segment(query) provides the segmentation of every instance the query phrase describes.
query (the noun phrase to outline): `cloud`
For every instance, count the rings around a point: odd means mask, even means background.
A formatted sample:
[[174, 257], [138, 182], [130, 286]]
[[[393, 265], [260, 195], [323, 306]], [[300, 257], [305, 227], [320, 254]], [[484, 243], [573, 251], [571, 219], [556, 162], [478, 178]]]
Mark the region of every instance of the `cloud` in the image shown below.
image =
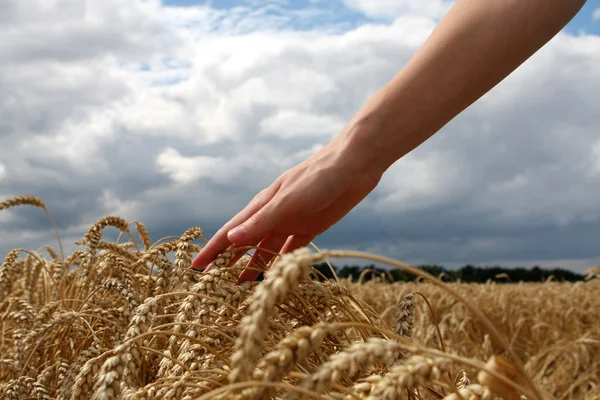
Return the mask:
[[[4, 100], [0, 104], [0, 193], [3, 198], [25, 194], [39, 195], [48, 204], [69, 250], [91, 224], [108, 213], [147, 223], [153, 239], [181, 233], [196, 224], [209, 236], [279, 175], [318, 150], [340, 131], [367, 100], [402, 68], [434, 28], [450, 2], [402, 2], [346, 0], [346, 5], [365, 17], [356, 28], [336, 17], [351, 10], [334, 10], [318, 2], [303, 10], [289, 10], [284, 4], [266, 7], [251, 5], [223, 11], [203, 6], [181, 8], [162, 6], [159, 1], [85, 3], [64, 1], [25, 6], [23, 2], [8, 1], [1, 17], [0, 34], [11, 39], [0, 43], [0, 88]], [[388, 170], [377, 189], [346, 218], [316, 240], [319, 247], [339, 247], [373, 251], [409, 262], [477, 263], [570, 260], [574, 269], [597, 257], [594, 239], [600, 234], [600, 215], [595, 204], [599, 194], [600, 117], [595, 106], [600, 103], [600, 36], [572, 35], [563, 32], [510, 76], [433, 137]], [[35, 248], [54, 241], [51, 225], [41, 210], [19, 209], [0, 212], [0, 251], [5, 252], [14, 247]], [[68, 5], [74, 6], [72, 14], [62, 11]]]
[[171, 36], [165, 34], [167, 30], [160, 20], [160, 0], [120, 2], [115, 0], [96, 2], [82, 2], [74, 0], [60, 0], [49, 2], [37, 1], [33, 4], [12, 0], [6, 0], [3, 4], [3, 10], [0, 27], [4, 39], [0, 44], [0, 56], [4, 59], [26, 63], [45, 61], [76, 61], [97, 59], [107, 55], [125, 57], [146, 57], [149, 52], [157, 51], [173, 43]]
[[469, 187], [468, 180], [463, 179], [464, 173], [460, 164], [460, 160], [455, 160], [452, 154], [444, 154], [440, 151], [431, 151], [421, 157], [415, 156], [416, 152], [409, 154], [402, 159], [402, 166], [394, 169], [399, 173], [392, 173], [385, 177], [378, 188], [378, 197], [373, 208], [380, 213], [397, 212], [406, 212], [431, 208], [436, 205], [447, 203], [451, 198], [462, 197], [463, 191]]
[[288, 137], [297, 136], [325, 136], [326, 139], [332, 140], [332, 133], [336, 133], [341, 131], [345, 124], [343, 120], [328, 116], [315, 115], [308, 113], [304, 113], [284, 110], [261, 121], [260, 127], [263, 134]]
[[593, 12], [592, 15], [592, 19], [596, 21], [596, 20], [600, 20], [600, 8], [596, 8]]
[[195, 180], [203, 178], [209, 178], [218, 181], [222, 181], [231, 177], [231, 169], [228, 168], [226, 161], [223, 157], [200, 156], [188, 157], [184, 157], [176, 150], [172, 148], [168, 148], [159, 154], [156, 160], [161, 172], [168, 174], [171, 179], [176, 183], [189, 183]]

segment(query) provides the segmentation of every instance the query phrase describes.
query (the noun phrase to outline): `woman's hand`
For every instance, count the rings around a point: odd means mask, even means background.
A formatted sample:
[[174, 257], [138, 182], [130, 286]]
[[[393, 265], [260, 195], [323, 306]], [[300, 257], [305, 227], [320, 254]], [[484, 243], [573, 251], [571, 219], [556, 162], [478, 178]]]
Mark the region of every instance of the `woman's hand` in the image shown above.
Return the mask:
[[[369, 155], [366, 147], [352, 146], [349, 138], [340, 136], [324, 148], [293, 168], [285, 172], [268, 187], [255, 196], [245, 208], [222, 227], [201, 250], [193, 262], [193, 269], [203, 269], [219, 254], [228, 249], [246, 246], [257, 246], [264, 249], [256, 250], [250, 262], [240, 276], [239, 281], [254, 280], [267, 263], [276, 256], [270, 252], [283, 254], [307, 245], [317, 236], [325, 231], [341, 219], [375, 188], [381, 176], [369, 163]], [[232, 261], [237, 260], [245, 252], [241, 252]]]

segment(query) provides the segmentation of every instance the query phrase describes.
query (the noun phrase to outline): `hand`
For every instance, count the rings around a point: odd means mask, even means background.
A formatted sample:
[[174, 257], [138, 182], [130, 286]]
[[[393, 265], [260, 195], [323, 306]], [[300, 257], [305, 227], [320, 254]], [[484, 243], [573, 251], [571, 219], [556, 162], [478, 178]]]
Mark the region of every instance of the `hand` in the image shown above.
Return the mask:
[[[201, 250], [193, 262], [193, 269], [203, 269], [223, 251], [244, 246], [258, 246], [249, 263], [239, 277], [238, 282], [253, 280], [259, 275], [262, 266], [266, 265], [278, 254], [286, 253], [307, 245], [317, 236], [336, 223], [349, 212], [376, 187], [381, 176], [369, 169], [366, 148], [350, 150], [346, 139], [338, 139], [293, 168], [283, 173], [267, 188], [258, 193], [246, 207], [222, 227]], [[240, 258], [244, 254], [237, 254], [230, 264]]]

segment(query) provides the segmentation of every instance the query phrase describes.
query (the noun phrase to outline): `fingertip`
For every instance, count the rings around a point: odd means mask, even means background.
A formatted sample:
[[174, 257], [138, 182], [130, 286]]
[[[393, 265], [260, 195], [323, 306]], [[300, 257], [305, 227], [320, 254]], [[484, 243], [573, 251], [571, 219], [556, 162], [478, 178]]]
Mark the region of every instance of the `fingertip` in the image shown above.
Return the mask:
[[202, 271], [201, 275], [205, 275], [206, 274], [211, 270], [212, 264], [208, 265], [206, 268], [205, 267]]
[[199, 255], [198, 255], [193, 259], [192, 264], [192, 268], [195, 270], [202, 270], [206, 268], [207, 264], [203, 258]]
[[261, 271], [252, 270], [250, 269], [245, 269], [240, 275], [238, 279], [234, 285], [238, 286], [244, 282], [251, 282], [255, 280], [261, 272]]
[[280, 253], [284, 254], [292, 252], [299, 248], [303, 247], [308, 246], [315, 237], [311, 237], [300, 235], [294, 235], [289, 237], [289, 238], [284, 245]]
[[192, 268], [198, 270], [206, 269], [209, 265], [219, 253], [223, 251], [227, 246], [229, 244], [226, 238], [221, 234], [217, 234], [203, 247], [200, 250], [192, 262]]

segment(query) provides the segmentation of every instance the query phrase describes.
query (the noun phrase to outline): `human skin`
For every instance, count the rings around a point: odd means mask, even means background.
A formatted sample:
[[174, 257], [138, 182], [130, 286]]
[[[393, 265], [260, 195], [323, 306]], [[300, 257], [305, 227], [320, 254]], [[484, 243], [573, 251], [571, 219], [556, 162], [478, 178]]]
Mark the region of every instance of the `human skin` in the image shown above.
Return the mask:
[[285, 172], [252, 199], [247, 206], [219, 229], [197, 255], [192, 265], [196, 269], [204, 269], [220, 253], [229, 249], [248, 246], [258, 246], [250, 262], [240, 276], [239, 281], [254, 280], [262, 268], [278, 254], [286, 253], [306, 245], [344, 217], [375, 188], [386, 170], [395, 162], [427, 140], [457, 115], [500, 82], [559, 32], [579, 12], [585, 0], [458, 0], [418, 51], [393, 79], [377, 92], [359, 111], [343, 130], [326, 146], [301, 163]]

